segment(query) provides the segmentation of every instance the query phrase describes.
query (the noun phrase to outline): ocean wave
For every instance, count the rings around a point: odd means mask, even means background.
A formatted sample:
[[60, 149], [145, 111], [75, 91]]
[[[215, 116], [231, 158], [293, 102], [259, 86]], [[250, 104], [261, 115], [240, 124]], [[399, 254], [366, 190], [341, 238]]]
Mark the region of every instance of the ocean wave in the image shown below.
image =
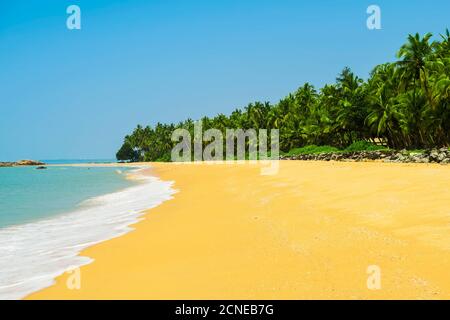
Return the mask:
[[173, 182], [166, 182], [157, 178], [140, 174], [141, 168], [133, 172], [133, 179], [140, 180], [138, 184], [123, 190], [90, 199], [82, 203], [75, 211], [44, 220], [0, 229], [0, 300], [13, 299], [20, 299], [31, 293], [52, 285], [55, 278], [70, 269], [92, 263], [92, 258], [79, 256], [80, 251], [97, 243], [120, 236], [132, 230], [130, 225], [140, 220], [144, 210], [152, 208], [171, 198], [175, 192], [172, 188]]

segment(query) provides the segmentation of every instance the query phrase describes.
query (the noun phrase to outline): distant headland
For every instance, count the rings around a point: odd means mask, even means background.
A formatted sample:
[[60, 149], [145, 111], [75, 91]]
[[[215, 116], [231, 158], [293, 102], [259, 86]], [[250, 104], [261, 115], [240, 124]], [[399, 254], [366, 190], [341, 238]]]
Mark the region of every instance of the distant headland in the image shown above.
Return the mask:
[[16, 162], [0, 162], [0, 167], [7, 167], [24, 166], [41, 166], [46, 164], [44, 163], [39, 161], [31, 160], [20, 160]]

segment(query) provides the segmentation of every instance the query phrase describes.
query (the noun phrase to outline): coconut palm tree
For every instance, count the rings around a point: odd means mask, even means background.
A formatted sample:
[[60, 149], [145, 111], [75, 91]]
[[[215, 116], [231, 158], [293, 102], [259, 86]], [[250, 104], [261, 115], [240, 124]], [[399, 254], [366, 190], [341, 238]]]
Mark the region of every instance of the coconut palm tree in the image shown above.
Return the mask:
[[414, 35], [408, 35], [408, 42], [401, 47], [396, 56], [401, 59], [398, 63], [401, 75], [400, 79], [406, 91], [408, 89], [412, 82], [414, 93], [417, 87], [416, 84], [421, 84], [426, 93], [428, 92], [426, 63], [432, 52], [432, 48], [430, 41], [432, 34], [427, 32], [422, 39], [418, 33]]
[[[337, 78], [335, 84], [328, 84], [317, 91], [311, 84], [307, 83], [275, 104], [256, 102], [248, 104], [245, 108], [233, 111], [229, 116], [220, 114], [212, 118], [205, 117], [201, 118], [203, 129], [216, 128], [225, 133], [226, 129], [280, 129], [280, 150], [285, 151], [310, 144], [344, 147], [357, 140], [371, 140], [380, 139], [392, 148], [420, 148], [450, 145], [450, 33], [448, 29], [437, 41], [431, 43], [431, 34], [421, 35], [411, 35], [397, 53], [399, 61], [380, 65], [375, 68], [365, 82], [353, 73], [350, 68], [344, 68]], [[168, 159], [174, 143], [170, 139], [172, 131], [176, 128], [184, 128], [194, 135], [194, 120], [188, 119], [177, 124], [166, 124], [158, 123], [153, 127], [139, 125], [126, 137], [117, 158], [132, 157], [134, 161], [141, 160], [155, 161]]]

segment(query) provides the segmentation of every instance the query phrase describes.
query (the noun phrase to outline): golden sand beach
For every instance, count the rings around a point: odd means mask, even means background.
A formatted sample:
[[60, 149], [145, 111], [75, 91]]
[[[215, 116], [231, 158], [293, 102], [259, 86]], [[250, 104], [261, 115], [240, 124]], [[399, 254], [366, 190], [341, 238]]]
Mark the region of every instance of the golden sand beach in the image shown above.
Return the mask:
[[[32, 299], [315, 299], [419, 299], [450, 298], [450, 166], [414, 164], [314, 162], [281, 162], [278, 174], [267, 176], [260, 175], [260, 164], [250, 164], [153, 164], [152, 173], [164, 180], [175, 181], [174, 188], [178, 190], [173, 199], [147, 212], [144, 220], [135, 225], [135, 230], [125, 235], [88, 248], [81, 254], [93, 258], [94, 262], [81, 268], [81, 289], [69, 290], [66, 284], [69, 273], [56, 278], [56, 284], [28, 297]], [[379, 266], [381, 273], [381, 290], [369, 290], [367, 286], [367, 268], [372, 265]]]

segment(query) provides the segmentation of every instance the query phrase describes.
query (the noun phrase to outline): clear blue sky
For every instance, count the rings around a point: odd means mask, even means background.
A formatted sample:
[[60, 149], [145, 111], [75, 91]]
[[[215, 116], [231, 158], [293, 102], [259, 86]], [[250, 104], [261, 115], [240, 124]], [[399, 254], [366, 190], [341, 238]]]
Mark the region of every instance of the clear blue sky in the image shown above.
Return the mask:
[[[307, 81], [317, 86], [334, 81], [337, 74], [344, 66], [348, 66], [365, 79], [374, 65], [393, 60], [396, 52], [409, 33], [442, 32], [449, 26], [450, 1], [384, 0], [340, 0], [314, 1], [290, 0], [126, 1], [88, 0], [79, 1], [51, 0], [0, 1], [0, 160], [14, 160], [22, 158], [48, 159], [77, 158], [112, 158], [125, 135], [139, 123], [174, 122], [190, 117], [212, 116], [220, 112], [227, 113], [254, 100], [275, 102]], [[382, 30], [372, 32], [366, 28], [366, 9], [372, 3], [382, 8]], [[80, 5], [82, 13], [82, 30], [66, 29], [66, 7], [72, 4]]]

